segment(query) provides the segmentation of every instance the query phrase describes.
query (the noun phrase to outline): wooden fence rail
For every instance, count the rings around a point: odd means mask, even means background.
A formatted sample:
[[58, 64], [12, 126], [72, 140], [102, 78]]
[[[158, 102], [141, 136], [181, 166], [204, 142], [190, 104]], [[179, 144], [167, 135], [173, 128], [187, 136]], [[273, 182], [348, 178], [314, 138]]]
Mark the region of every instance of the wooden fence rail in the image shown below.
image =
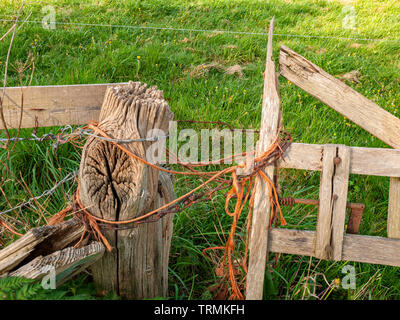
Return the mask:
[[[84, 84], [82, 85], [33, 86], [29, 87], [11, 87], [7, 88], [3, 105], [4, 114], [8, 127], [13, 128], [18, 128], [21, 100], [23, 96], [23, 109], [22, 128], [45, 127], [53, 126], [80, 125], [86, 124], [92, 120], [98, 120], [105, 92], [108, 86], [117, 84]], [[1, 123], [0, 124], [0, 129], [4, 129]]]

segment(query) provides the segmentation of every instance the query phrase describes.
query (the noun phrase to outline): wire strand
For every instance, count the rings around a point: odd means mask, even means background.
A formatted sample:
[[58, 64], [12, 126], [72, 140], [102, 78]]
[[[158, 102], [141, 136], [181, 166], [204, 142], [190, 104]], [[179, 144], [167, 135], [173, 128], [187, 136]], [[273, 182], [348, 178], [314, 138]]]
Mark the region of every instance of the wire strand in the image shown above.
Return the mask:
[[[163, 26], [146, 26], [142, 25], [138, 26], [134, 25], [108, 24], [85, 23], [77, 22], [56, 22], [55, 20], [54, 25], [66, 25], [88, 27], [102, 27], [121, 28], [136, 29], [159, 30], [186, 32], [209, 33], [233, 34], [242, 35], [268, 36], [268, 33], [264, 32], [256, 32], [236, 31], [216, 29], [200, 29], [178, 28]], [[340, 40], [363, 41], [391, 42], [400, 42], [400, 38], [389, 39], [375, 38], [368, 38], [346, 37], [335, 36], [315, 35], [294, 34], [284, 33], [275, 33], [272, 35], [279, 37], [313, 38], [320, 39]], [[26, 20], [25, 23], [43, 24], [43, 21], [32, 20]], [[0, 19], [1, 22], [14, 22], [14, 20], [8, 19]]]

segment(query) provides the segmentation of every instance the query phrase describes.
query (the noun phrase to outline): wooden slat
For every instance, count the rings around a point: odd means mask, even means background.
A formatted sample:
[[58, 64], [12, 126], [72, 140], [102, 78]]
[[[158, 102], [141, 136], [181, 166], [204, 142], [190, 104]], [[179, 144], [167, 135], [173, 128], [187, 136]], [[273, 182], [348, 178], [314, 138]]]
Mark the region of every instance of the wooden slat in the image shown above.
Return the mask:
[[[344, 260], [360, 262], [393, 266], [400, 266], [400, 240], [371, 236], [344, 234], [342, 259]], [[275, 252], [308, 256], [313, 256], [314, 250], [314, 243], [315, 231], [301, 231], [297, 230], [273, 228], [269, 233], [268, 248], [269, 252]]]
[[372, 175], [377, 176], [396, 177], [400, 177], [400, 149], [375, 148], [355, 147], [351, 147], [351, 167], [350, 172], [354, 174]]
[[282, 46], [280, 52], [279, 65], [280, 63], [280, 74], [290, 81], [338, 112], [364, 129], [394, 148], [400, 148], [400, 120], [344, 83], [337, 79], [289, 48]]
[[[355, 147], [350, 147], [350, 173], [355, 174], [394, 177], [400, 177], [400, 149], [375, 148]], [[322, 155], [323, 145], [313, 144], [293, 143], [285, 153], [284, 160], [279, 161], [279, 168], [290, 168], [302, 170], [322, 171]]]
[[53, 268], [56, 277], [55, 282], [56, 288], [75, 275], [82, 271], [102, 257], [104, 253], [105, 249], [104, 245], [99, 242], [93, 242], [88, 245], [80, 248], [69, 247], [46, 256], [39, 256], [33, 260], [7, 275], [10, 277], [22, 277], [30, 279], [39, 280], [50, 273]]
[[52, 226], [47, 225], [35, 228], [30, 230], [17, 240], [0, 251], [0, 275], [3, 273], [11, 270], [22, 262], [28, 260], [33, 256], [37, 256], [37, 252], [42, 255], [49, 250], [53, 250], [54, 251], [62, 249], [79, 239], [85, 227], [76, 219], [71, 219], [62, 223]]
[[388, 237], [400, 239], [400, 178], [390, 178], [389, 197], [388, 210], [387, 231]]
[[400, 266], [400, 240], [373, 236], [351, 235], [344, 235], [343, 254], [342, 256], [343, 260], [363, 262], [366, 263], [378, 264], [394, 266]]
[[271, 252], [300, 255], [307, 256], [314, 256], [314, 247], [315, 231], [307, 231], [291, 229], [286, 229], [272, 228], [269, 233], [268, 246], [268, 251]]
[[320, 180], [319, 203], [320, 203], [319, 207], [316, 231], [315, 248], [315, 257], [322, 259], [326, 259], [330, 258], [331, 252], [330, 241], [331, 243], [331, 232], [332, 210], [332, 206], [333, 202], [332, 199], [334, 168], [333, 160], [336, 155], [337, 149], [336, 145], [325, 145], [323, 151], [323, 167]]
[[[24, 110], [22, 124], [21, 128], [31, 128], [36, 127], [35, 118], [37, 118], [39, 128], [40, 127], [87, 124], [91, 119], [97, 122], [105, 91], [108, 86], [118, 84], [85, 84], [83, 85], [40, 86], [23, 87], [23, 100]], [[7, 87], [3, 106], [5, 119], [9, 128], [17, 128], [19, 120], [21, 99], [21, 87]], [[3, 129], [1, 122], [0, 129]]]
[[[262, 299], [263, 291], [263, 282], [265, 271], [265, 265], [267, 257], [267, 249], [270, 208], [269, 198], [265, 182], [257, 176], [255, 183], [255, 197], [249, 246], [249, 263], [247, 279], [246, 299], [251, 300], [258, 299]], [[280, 102], [277, 84], [277, 76], [275, 70], [275, 65], [272, 59], [272, 40], [274, 24], [274, 18], [270, 22], [269, 30], [264, 84], [262, 108], [262, 116], [260, 134], [260, 140], [258, 141], [256, 154], [260, 155], [273, 143], [276, 138], [280, 122]], [[274, 166], [269, 166], [264, 172], [272, 179], [274, 170]]]
[[279, 168], [287, 168], [303, 170], [320, 171], [322, 170], [322, 155], [323, 145], [312, 144], [296, 143], [292, 143], [289, 147], [284, 154], [283, 160], [279, 160]]
[[333, 202], [332, 221], [332, 233], [331, 237], [332, 259], [338, 261], [342, 260], [342, 253], [344, 230], [346, 211], [348, 188], [350, 161], [350, 148], [343, 145], [339, 145], [337, 153], [341, 163], [335, 164], [335, 172], [333, 180], [333, 194], [337, 196], [337, 199]]

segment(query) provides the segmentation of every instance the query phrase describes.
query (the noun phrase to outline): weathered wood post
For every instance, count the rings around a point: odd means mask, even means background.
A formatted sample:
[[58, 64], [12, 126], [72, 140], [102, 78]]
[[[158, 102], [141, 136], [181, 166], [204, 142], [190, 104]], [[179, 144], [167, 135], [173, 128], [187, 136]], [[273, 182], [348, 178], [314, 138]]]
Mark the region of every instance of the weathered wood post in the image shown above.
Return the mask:
[[[255, 188], [254, 213], [253, 211], [252, 223], [249, 246], [249, 260], [247, 280], [246, 297], [247, 300], [262, 300], [265, 269], [267, 259], [268, 243], [268, 232], [271, 208], [266, 183], [261, 179], [257, 177]], [[269, 29], [267, 51], [266, 64], [264, 76], [264, 84], [262, 106], [262, 116], [260, 132], [260, 139], [257, 144], [256, 155], [260, 155], [273, 143], [277, 136], [279, 129], [281, 120], [280, 107], [280, 100], [278, 90], [278, 82], [273, 59], [273, 50], [272, 41], [274, 25], [274, 18], [270, 22]], [[265, 174], [272, 179], [275, 168], [273, 164], [265, 168]]]
[[[83, 149], [79, 175], [79, 194], [82, 205], [94, 215], [107, 220], [127, 220], [140, 216], [174, 199], [172, 178], [166, 174], [148, 166], [129, 156], [112, 143], [90, 136]], [[167, 215], [156, 222], [144, 223], [135, 228], [125, 229], [123, 224], [118, 230], [105, 228], [101, 230], [114, 249], [110, 252], [105, 252], [104, 257], [91, 267], [95, 283], [100, 292], [112, 291], [125, 298], [136, 299], [166, 296], [168, 281], [168, 260], [172, 230], [172, 215]], [[153, 87], [149, 88], [144, 84], [131, 82], [127, 84], [108, 88], [105, 94], [98, 125], [101, 130], [114, 139], [136, 139], [148, 137], [148, 132], [153, 129], [159, 129], [168, 134], [169, 121], [173, 119], [173, 114], [163, 96], [163, 92]], [[142, 158], [146, 159], [146, 152], [152, 141], [123, 143], [125, 148]]]

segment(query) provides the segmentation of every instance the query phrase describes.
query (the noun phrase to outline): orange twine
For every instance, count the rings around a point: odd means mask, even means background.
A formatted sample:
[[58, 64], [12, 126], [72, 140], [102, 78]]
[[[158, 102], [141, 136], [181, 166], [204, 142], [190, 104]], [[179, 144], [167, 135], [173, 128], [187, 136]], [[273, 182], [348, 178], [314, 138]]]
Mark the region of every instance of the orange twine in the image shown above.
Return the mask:
[[10, 225], [5, 221], [0, 219], [0, 226], [2, 226], [10, 232], [15, 235], [22, 236], [22, 234], [18, 232]]
[[[232, 187], [229, 191], [225, 203], [225, 212], [233, 219], [228, 239], [225, 246], [211, 247], [203, 250], [203, 253], [207, 258], [206, 251], [224, 249], [225, 251], [222, 261], [222, 267], [228, 269], [226, 276], [229, 280], [232, 290], [231, 295], [228, 299], [245, 299], [237, 281], [238, 270], [236, 269], [232, 260], [232, 253], [235, 247], [235, 234], [238, 222], [245, 205], [249, 200], [247, 223], [247, 231], [245, 247], [245, 255], [242, 262], [243, 269], [247, 275], [247, 262], [248, 252], [249, 232], [251, 224], [251, 214], [254, 204], [254, 188], [253, 184], [254, 176], [252, 175], [239, 178], [236, 173], [237, 169], [246, 167], [244, 163], [229, 167], [220, 171], [210, 172], [198, 171], [191, 168], [189, 172], [176, 171], [160, 167], [149, 162], [133, 153], [125, 147], [113, 141], [109, 141], [132, 158], [136, 159], [144, 164], [157, 170], [173, 174], [203, 176], [204, 178], [209, 177], [205, 182], [182, 196], [160, 207], [141, 216], [132, 219], [119, 221], [112, 221], [100, 218], [93, 215], [85, 209], [79, 197], [79, 185], [76, 194], [76, 200], [83, 213], [85, 218], [97, 237], [104, 243], [108, 251], [112, 250], [111, 246], [104, 235], [101, 232], [97, 222], [101, 222], [114, 225], [130, 224], [141, 221], [183, 200], [197, 191], [226, 174], [232, 173]], [[254, 173], [267, 183], [271, 208], [278, 208], [280, 215], [280, 224], [286, 225], [279, 203], [278, 196], [274, 185], [270, 178], [260, 168]], [[281, 150], [279, 143], [279, 137], [278, 135], [276, 141], [268, 147], [266, 151], [261, 155], [255, 158], [253, 161], [263, 163], [277, 148]], [[90, 124], [86, 126], [98, 134], [106, 138], [111, 139], [109, 136], [94, 124]], [[51, 222], [57, 221], [68, 212], [71, 211], [68, 207], [59, 213], [56, 218], [50, 220]], [[233, 212], [229, 212], [229, 203], [234, 196], [236, 200], [235, 208]], [[272, 210], [269, 227], [271, 227], [274, 216], [275, 210]], [[79, 241], [77, 245], [82, 241], [87, 230], [85, 229], [84, 233]], [[207, 165], [207, 163], [201, 163], [200, 166]]]

